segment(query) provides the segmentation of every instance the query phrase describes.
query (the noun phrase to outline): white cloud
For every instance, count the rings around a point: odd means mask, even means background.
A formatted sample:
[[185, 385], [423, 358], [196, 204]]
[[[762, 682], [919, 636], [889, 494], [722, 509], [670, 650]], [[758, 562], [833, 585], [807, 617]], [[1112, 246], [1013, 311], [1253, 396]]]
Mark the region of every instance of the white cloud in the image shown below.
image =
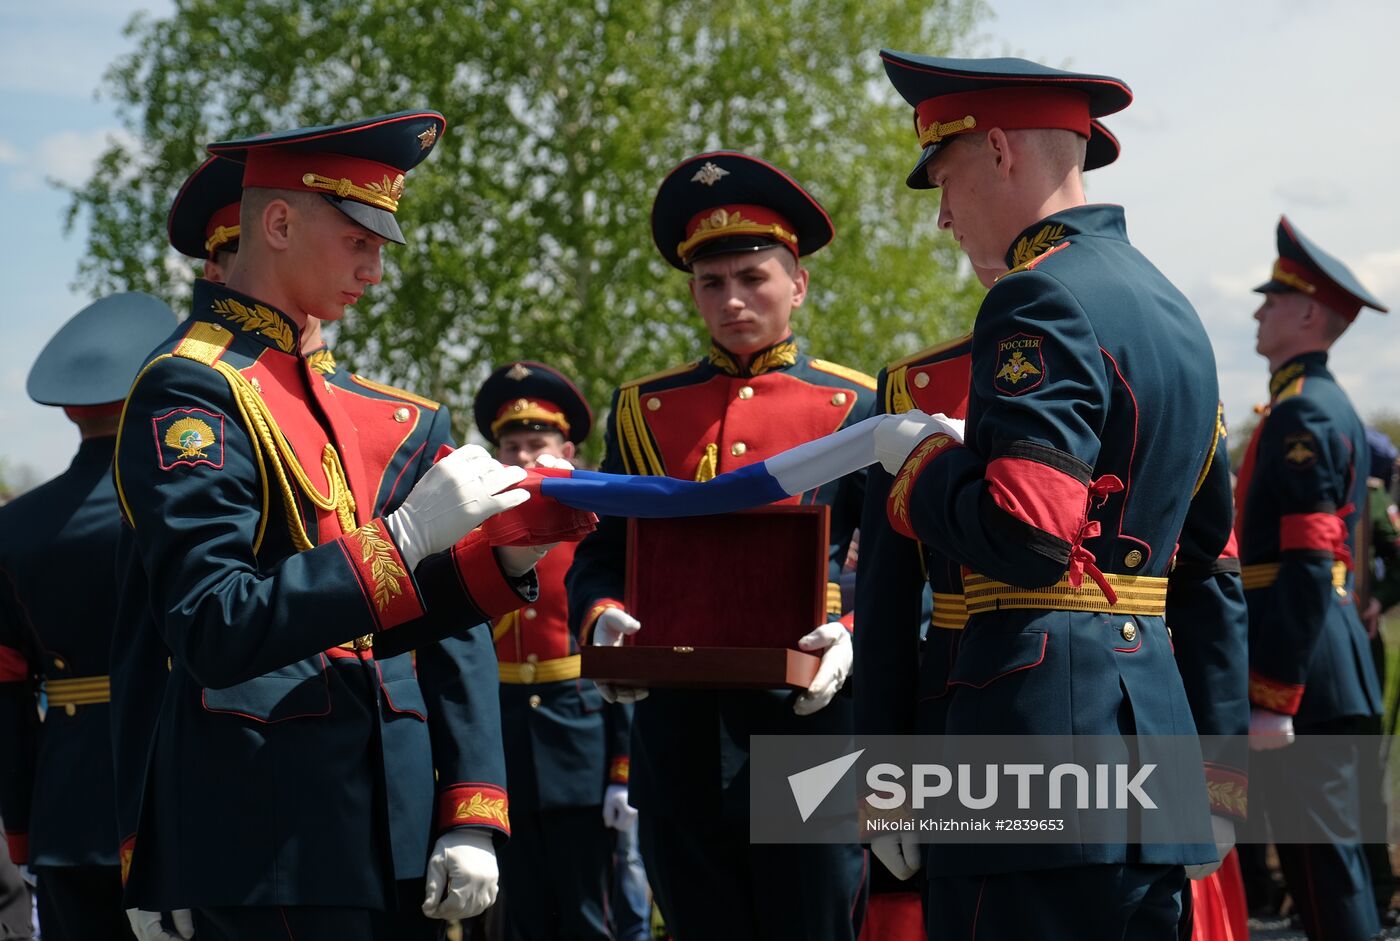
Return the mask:
[[0, 138], [0, 165], [13, 165], [21, 162], [21, 156], [19, 151], [7, 140]]
[[13, 189], [24, 191], [38, 189], [51, 179], [67, 185], [76, 185], [85, 181], [91, 174], [96, 161], [104, 151], [115, 143], [127, 145], [129, 149], [136, 139], [128, 132], [119, 128], [103, 128], [87, 131], [64, 130], [53, 133], [41, 139], [31, 151], [22, 152], [0, 141], [0, 164], [11, 164], [10, 184]]

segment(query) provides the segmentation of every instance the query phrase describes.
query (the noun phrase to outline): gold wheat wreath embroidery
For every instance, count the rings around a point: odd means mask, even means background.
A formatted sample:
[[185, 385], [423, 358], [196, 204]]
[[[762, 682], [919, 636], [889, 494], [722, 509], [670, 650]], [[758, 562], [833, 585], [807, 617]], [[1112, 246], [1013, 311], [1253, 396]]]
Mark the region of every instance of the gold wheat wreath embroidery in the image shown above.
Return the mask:
[[484, 818], [495, 822], [503, 827], [508, 827], [508, 818], [504, 798], [486, 798], [481, 792], [473, 794], [469, 801], [459, 801], [455, 809], [454, 818], [458, 821], [480, 819]]
[[1043, 253], [1064, 237], [1064, 225], [1047, 225], [1029, 239], [1024, 237], [1019, 240], [1013, 252], [1013, 266], [1023, 265]]
[[260, 333], [270, 339], [284, 352], [292, 353], [294, 342], [293, 333], [289, 324], [268, 308], [256, 303], [251, 309], [235, 299], [215, 299], [212, 303], [213, 312], [241, 326], [244, 331]]
[[206, 458], [204, 451], [215, 443], [215, 437], [212, 429], [206, 422], [192, 418], [183, 418], [173, 423], [165, 432], [164, 441], [167, 446], [179, 449], [177, 460]]
[[382, 613], [394, 599], [403, 593], [402, 581], [408, 575], [395, 558], [392, 546], [380, 533], [376, 525], [372, 523], [355, 530], [354, 534], [360, 542], [362, 563], [369, 563], [374, 589], [374, 600], [377, 610]]

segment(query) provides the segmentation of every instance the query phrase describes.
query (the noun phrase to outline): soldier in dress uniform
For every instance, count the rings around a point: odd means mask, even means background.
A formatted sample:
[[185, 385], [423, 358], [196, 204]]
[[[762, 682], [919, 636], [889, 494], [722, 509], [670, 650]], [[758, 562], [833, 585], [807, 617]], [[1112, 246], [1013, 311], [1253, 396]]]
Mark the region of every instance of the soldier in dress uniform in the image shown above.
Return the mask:
[[[428, 155], [446, 124], [436, 112], [403, 112], [337, 126], [310, 128], [212, 145], [210, 151], [244, 164], [238, 259], [226, 286], [197, 281], [192, 316], [148, 361], [126, 401], [116, 453], [116, 488], [129, 531], [124, 609], [134, 651], [166, 645], [171, 665], [146, 759], [135, 835], [124, 848], [128, 902], [157, 917], [149, 937], [160, 937], [159, 913], [191, 908], [197, 937], [400, 938], [435, 936], [440, 930], [417, 913], [443, 919], [471, 915], [490, 904], [498, 877], [494, 846], [509, 833], [495, 672], [489, 636], [465, 629], [534, 600], [536, 548], [491, 547], [475, 527], [522, 500], [521, 471], [500, 465], [478, 448], [462, 448], [433, 463], [427, 435], [406, 460], [403, 442], [438, 419], [438, 403], [354, 376], [336, 386], [301, 356], [300, 331], [312, 319], [338, 319], [380, 275], [380, 247], [404, 238], [394, 216], [408, 171]], [[150, 674], [145, 654], [133, 659], [133, 687]], [[405, 656], [417, 650], [417, 677]]]
[[[666, 175], [652, 209], [653, 236], [661, 254], [674, 268], [691, 273], [690, 291], [712, 339], [708, 353], [698, 360], [621, 385], [613, 397], [602, 470], [703, 480], [756, 462], [867, 417], [875, 382], [863, 373], [801, 353], [788, 325], [792, 314], [807, 297], [808, 274], [799, 259], [830, 242], [833, 226], [822, 207], [788, 175], [759, 159], [734, 152], [713, 152], [689, 158]], [[851, 647], [847, 627], [832, 621], [802, 638], [803, 649], [822, 652], [822, 665], [811, 688], [794, 701], [783, 692], [656, 690], [638, 704], [634, 716], [632, 801], [639, 811], [641, 849], [650, 883], [669, 930], [678, 939], [778, 937], [853, 938], [859, 925], [865, 854], [855, 845], [803, 846], [749, 845], [748, 740], [754, 734], [847, 733], [851, 727], [849, 696], [835, 696], [849, 671]], [[647, 629], [624, 610], [625, 520], [607, 519], [579, 547], [568, 579], [570, 616], [585, 643], [619, 643], [624, 634]], [[831, 581], [838, 577], [860, 509], [863, 473], [786, 501], [831, 506]], [[626, 689], [606, 692], [631, 700], [643, 694]], [[838, 600], [828, 608], [833, 619], [842, 614]]]
[[[118, 415], [128, 388], [147, 355], [176, 325], [175, 315], [163, 301], [144, 293], [121, 293], [101, 299], [74, 316], [43, 349], [29, 374], [28, 393], [36, 403], [62, 407], [83, 438], [69, 469], [0, 509], [0, 722], [0, 800], [11, 856], [39, 876], [39, 911], [43, 937], [58, 940], [131, 938], [122, 905], [109, 718], [109, 669], [118, 589], [115, 562], [120, 521], [111, 471]], [[43, 723], [38, 723], [37, 697], [42, 692], [48, 701]], [[83, 591], [71, 588], [76, 573], [81, 573]]]
[[[495, 621], [493, 628], [501, 685], [501, 708], [512, 809], [512, 839], [502, 858], [506, 929], [510, 937], [533, 939], [566, 938], [609, 938], [609, 877], [615, 832], [630, 828], [635, 812], [628, 803], [630, 705], [605, 702], [594, 683], [580, 678], [579, 642], [568, 626], [568, 606], [564, 578], [574, 558], [575, 542], [559, 545], [538, 566], [540, 600]], [[592, 427], [592, 413], [582, 393], [562, 373], [538, 362], [516, 362], [496, 369], [478, 391], [474, 408], [476, 425], [504, 464], [524, 467], [571, 460]]]
[[1368, 451], [1363, 425], [1326, 364], [1328, 351], [1364, 307], [1386, 312], [1344, 265], [1301, 234], [1286, 217], [1277, 227], [1278, 257], [1269, 280], [1256, 289], [1265, 298], [1254, 316], [1259, 323], [1256, 350], [1269, 361], [1271, 403], [1248, 446], [1237, 485], [1237, 533], [1249, 609], [1251, 733], [1256, 780], [1293, 783], [1286, 810], [1280, 789], [1262, 789], [1254, 804], [1268, 816], [1300, 814], [1329, 840], [1310, 844], [1279, 843], [1277, 850], [1285, 878], [1310, 938], [1367, 938], [1379, 929], [1368, 869], [1358, 838], [1360, 788], [1379, 784], [1360, 773], [1366, 765], [1355, 745], [1332, 749], [1325, 766], [1303, 767], [1286, 747], [1296, 734], [1359, 734], [1381, 709], [1380, 688], [1353, 595], [1357, 527], [1366, 524]]
[[[877, 452], [893, 480], [883, 509], [896, 532], [938, 548], [960, 567], [968, 619], [942, 676], [920, 675], [919, 686], [942, 699], [933, 708], [945, 734], [1194, 735], [1195, 729], [1166, 628], [1167, 576], [1183, 526], [1213, 527], [1217, 554], [1228, 539], [1229, 520], [1213, 516], [1194, 484], [1208, 475], [1219, 430], [1214, 358], [1202, 325], [1186, 299], [1127, 242], [1121, 207], [1085, 204], [1082, 181], [1092, 120], [1127, 107], [1132, 93], [1116, 78], [1062, 72], [1019, 59], [955, 60], [884, 51], [887, 74], [913, 108], [922, 155], [907, 181], [913, 189], [941, 188], [940, 226], [951, 230], [975, 267], [1006, 267], [977, 312], [970, 344], [967, 426], [916, 411], [876, 433]], [[942, 846], [927, 854], [930, 935], [996, 937], [1176, 937], [1185, 866], [1213, 866], [1223, 850], [1198, 837], [1187, 842]], [[879, 838], [872, 847], [895, 868], [917, 869], [921, 855], [911, 839]], [[1206, 770], [1188, 792], [1206, 823]], [[907, 725], [920, 719], [917, 711], [883, 720]]]

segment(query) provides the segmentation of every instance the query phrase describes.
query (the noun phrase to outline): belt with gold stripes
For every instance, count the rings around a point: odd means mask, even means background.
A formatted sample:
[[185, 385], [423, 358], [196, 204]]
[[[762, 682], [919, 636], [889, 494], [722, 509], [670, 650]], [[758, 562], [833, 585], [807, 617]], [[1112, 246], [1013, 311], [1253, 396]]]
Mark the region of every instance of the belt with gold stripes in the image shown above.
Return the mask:
[[110, 699], [110, 676], [98, 676], [61, 679], [46, 679], [42, 685], [49, 708], [63, 708], [67, 714], [72, 715], [78, 706], [108, 703]]
[[522, 663], [502, 662], [498, 663], [499, 676], [500, 682], [511, 684], [526, 684], [552, 682], [579, 678], [581, 671], [581, 655], [575, 655], [555, 659], [527, 661]]
[[[1270, 587], [1276, 582], [1280, 569], [1280, 562], [1245, 565], [1240, 568], [1244, 590], [1252, 590]], [[1339, 594], [1344, 594], [1348, 568], [1345, 563], [1338, 561], [1333, 564], [1331, 569], [1332, 585]]]
[[1126, 614], [1144, 616], [1164, 616], [1168, 582], [1165, 578], [1106, 574], [1104, 578], [1117, 595], [1117, 601], [1112, 603], [1095, 582], [1086, 575], [1078, 588], [1071, 586], [1067, 575], [1053, 586], [1035, 589], [1021, 588], [976, 574], [968, 574], [963, 580], [968, 615], [1008, 609], [1034, 609]]
[[931, 627], [954, 630], [961, 630], [965, 628], [968, 616], [968, 610], [965, 595], [961, 593], [945, 593], [933, 592], [933, 610]]

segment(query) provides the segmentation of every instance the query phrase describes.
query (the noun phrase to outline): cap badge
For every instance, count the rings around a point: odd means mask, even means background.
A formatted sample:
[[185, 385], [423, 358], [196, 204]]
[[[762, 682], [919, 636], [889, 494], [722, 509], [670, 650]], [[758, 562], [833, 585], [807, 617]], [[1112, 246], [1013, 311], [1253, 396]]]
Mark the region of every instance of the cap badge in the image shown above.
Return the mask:
[[420, 150], [427, 150], [433, 146], [437, 139], [438, 133], [437, 124], [432, 124], [417, 136], [420, 143]]
[[531, 370], [520, 363], [516, 363], [507, 371], [506, 376], [511, 379], [517, 381], [521, 381], [533, 374]]
[[690, 181], [700, 183], [708, 186], [712, 186], [721, 179], [731, 173], [708, 160], [692, 177]]

